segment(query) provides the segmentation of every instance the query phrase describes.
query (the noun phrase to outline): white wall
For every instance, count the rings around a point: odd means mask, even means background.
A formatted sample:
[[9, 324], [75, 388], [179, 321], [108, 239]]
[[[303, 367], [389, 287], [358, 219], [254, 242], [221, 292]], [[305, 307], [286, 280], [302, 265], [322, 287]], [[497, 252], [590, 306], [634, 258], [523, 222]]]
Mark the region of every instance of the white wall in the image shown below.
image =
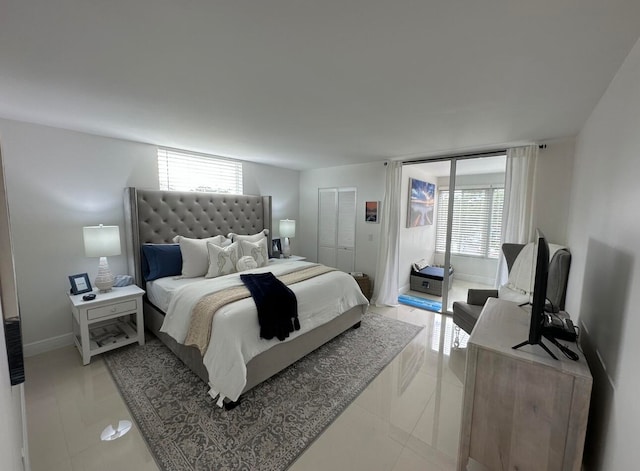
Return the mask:
[[[299, 220], [299, 185], [300, 171], [285, 169], [248, 162], [243, 162], [243, 185], [245, 194], [266, 195], [272, 195], [272, 213], [273, 232], [272, 237], [279, 238], [279, 220], [287, 219]], [[298, 237], [290, 239], [292, 253], [298, 254]]]
[[[81, 226], [101, 223], [119, 225], [124, 236], [123, 189], [128, 186], [144, 188], [158, 188], [156, 146], [107, 138], [48, 127], [0, 119], [0, 141], [4, 158], [14, 246], [17, 279], [26, 354], [34, 354], [71, 343], [71, 320], [66, 293], [69, 289], [68, 275], [87, 272], [92, 280], [96, 277], [98, 260], [84, 257]], [[297, 216], [298, 172], [256, 164], [245, 164], [244, 193], [273, 194], [274, 217]], [[113, 273], [127, 273], [125, 246], [123, 240], [123, 255], [108, 258]]]
[[[399, 233], [399, 262], [398, 285], [401, 292], [405, 292], [409, 290], [410, 283], [411, 263], [424, 259], [428, 264], [433, 264], [435, 251], [436, 235], [437, 201], [434, 205], [433, 218], [433, 224], [416, 227], [407, 227], [409, 192], [409, 179], [413, 178], [437, 185], [437, 178], [429, 172], [429, 164], [403, 165], [401, 188], [401, 225]], [[436, 187], [436, 201], [438, 187]]]
[[536, 167], [536, 176], [534, 202], [533, 227], [539, 227], [551, 243], [563, 245], [567, 244], [567, 222], [569, 218], [569, 210], [575, 149], [575, 138], [564, 139], [544, 142], [548, 147], [539, 151]]
[[[97, 270], [97, 259], [85, 258], [81, 227], [100, 223], [119, 225], [124, 234], [123, 189], [128, 186], [157, 188], [156, 150], [154, 146], [112, 139], [36, 125], [0, 120], [0, 141], [3, 150], [13, 237], [18, 290], [21, 312], [25, 350], [41, 348], [36, 342], [48, 340], [45, 350], [51, 347], [67, 344], [71, 341], [71, 320], [66, 293], [69, 289], [68, 275], [85, 272], [94, 280]], [[126, 273], [126, 254], [108, 258], [113, 273]]]
[[568, 242], [573, 254], [566, 307], [573, 317], [578, 317], [583, 327], [583, 344], [594, 378], [594, 386], [585, 455], [585, 469], [590, 470], [624, 470], [637, 469], [640, 458], [637, 436], [640, 429], [640, 408], [638, 400], [640, 385], [637, 363], [640, 356], [640, 315], [640, 220], [638, 216], [640, 159], [640, 41], [635, 46], [585, 125], [577, 140], [568, 229]]
[[317, 261], [318, 219], [318, 189], [332, 187], [353, 187], [357, 188], [356, 197], [356, 219], [355, 271], [363, 272], [373, 279], [375, 275], [380, 235], [380, 224], [365, 223], [365, 201], [382, 201], [384, 196], [385, 176], [385, 167], [382, 162], [374, 163], [301, 171], [300, 176], [300, 223], [297, 232], [301, 235], [296, 238], [298, 253], [313, 261]]

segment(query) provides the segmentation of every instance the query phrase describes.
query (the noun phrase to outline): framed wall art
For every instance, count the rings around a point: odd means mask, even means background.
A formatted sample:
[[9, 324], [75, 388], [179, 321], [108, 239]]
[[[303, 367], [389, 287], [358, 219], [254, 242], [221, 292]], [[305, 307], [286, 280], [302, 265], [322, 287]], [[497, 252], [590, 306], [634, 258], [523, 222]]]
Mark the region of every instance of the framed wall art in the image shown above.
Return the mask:
[[406, 227], [410, 228], [428, 225], [432, 225], [433, 221], [435, 197], [435, 184], [412, 178], [409, 178], [409, 195], [407, 221]]
[[366, 201], [365, 204], [365, 221], [368, 223], [379, 223], [379, 213], [380, 201]]

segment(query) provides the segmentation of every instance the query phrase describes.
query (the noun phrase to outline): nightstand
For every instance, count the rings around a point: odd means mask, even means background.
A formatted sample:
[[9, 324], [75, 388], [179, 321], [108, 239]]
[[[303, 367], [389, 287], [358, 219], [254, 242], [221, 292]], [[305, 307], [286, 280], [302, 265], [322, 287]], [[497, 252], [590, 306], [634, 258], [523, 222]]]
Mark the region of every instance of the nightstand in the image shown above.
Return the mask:
[[130, 286], [115, 288], [106, 293], [93, 292], [97, 295], [94, 300], [86, 301], [82, 299], [84, 294], [74, 295], [69, 295], [72, 309], [72, 317], [74, 340], [77, 347], [82, 356], [83, 365], [89, 364], [91, 357], [122, 346], [137, 342], [142, 346], [144, 342], [144, 329], [142, 295], [146, 292], [134, 284]]

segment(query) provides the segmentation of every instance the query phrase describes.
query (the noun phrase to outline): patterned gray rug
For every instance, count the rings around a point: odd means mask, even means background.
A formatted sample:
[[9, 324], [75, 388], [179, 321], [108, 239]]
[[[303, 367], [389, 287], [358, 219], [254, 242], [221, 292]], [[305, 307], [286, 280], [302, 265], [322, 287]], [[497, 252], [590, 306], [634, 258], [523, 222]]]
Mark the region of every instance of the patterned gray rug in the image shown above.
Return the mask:
[[105, 354], [104, 359], [152, 453], [162, 471], [209, 470], [261, 470], [280, 471], [289, 467], [293, 462], [415, 336], [422, 328], [368, 312], [359, 329], [351, 329], [276, 375], [243, 395], [239, 406], [229, 411], [218, 408], [207, 393], [208, 387], [154, 336], [143, 346], [133, 345]]

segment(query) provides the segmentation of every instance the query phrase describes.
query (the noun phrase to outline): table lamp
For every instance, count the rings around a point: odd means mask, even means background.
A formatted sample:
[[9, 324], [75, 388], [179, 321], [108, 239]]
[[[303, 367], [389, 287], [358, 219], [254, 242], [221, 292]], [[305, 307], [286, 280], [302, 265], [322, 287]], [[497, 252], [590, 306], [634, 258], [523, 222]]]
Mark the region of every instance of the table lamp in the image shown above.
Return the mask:
[[286, 219], [284, 220], [280, 220], [279, 227], [280, 237], [283, 238], [283, 243], [282, 247], [283, 253], [284, 258], [289, 258], [291, 254], [290, 247], [290, 240], [288, 239], [295, 237], [295, 230], [296, 220], [291, 220]]
[[98, 272], [95, 282], [95, 286], [102, 292], [110, 291], [113, 286], [114, 281], [114, 277], [110, 270], [107, 260], [108, 256], [121, 255], [120, 235], [118, 226], [106, 226], [102, 225], [96, 226], [91, 226], [83, 227], [83, 234], [85, 249], [85, 255], [88, 257], [100, 257]]

